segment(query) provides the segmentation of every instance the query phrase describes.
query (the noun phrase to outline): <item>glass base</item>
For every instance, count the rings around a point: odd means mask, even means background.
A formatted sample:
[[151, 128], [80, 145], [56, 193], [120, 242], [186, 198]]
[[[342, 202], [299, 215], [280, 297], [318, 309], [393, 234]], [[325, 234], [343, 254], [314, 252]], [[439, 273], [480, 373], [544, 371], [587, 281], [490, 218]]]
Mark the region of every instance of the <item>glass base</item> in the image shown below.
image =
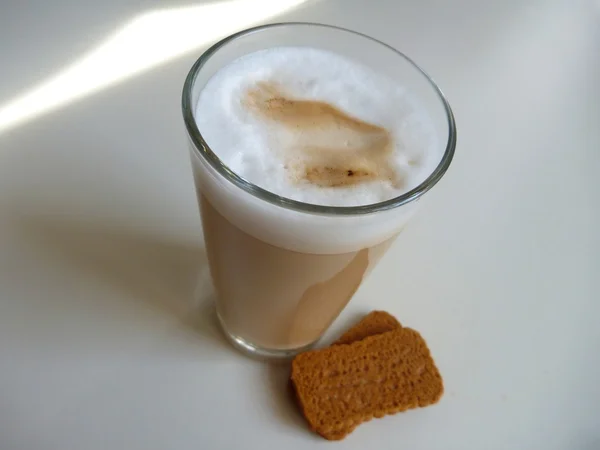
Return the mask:
[[309, 350], [315, 346], [318, 340], [312, 343], [302, 347], [290, 349], [272, 349], [266, 348], [253, 344], [242, 338], [230, 332], [220, 315], [217, 313], [218, 320], [221, 328], [226, 337], [235, 348], [248, 356], [262, 360], [283, 360], [290, 359], [300, 353]]

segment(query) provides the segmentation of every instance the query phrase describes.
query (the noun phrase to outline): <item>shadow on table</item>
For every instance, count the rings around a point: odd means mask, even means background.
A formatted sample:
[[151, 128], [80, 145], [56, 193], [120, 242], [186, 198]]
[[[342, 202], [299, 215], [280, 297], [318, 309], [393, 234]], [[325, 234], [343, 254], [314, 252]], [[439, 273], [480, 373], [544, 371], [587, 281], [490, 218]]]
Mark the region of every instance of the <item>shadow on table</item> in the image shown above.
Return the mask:
[[[64, 218], [28, 216], [19, 218], [16, 224], [26, 240], [41, 249], [49, 259], [73, 269], [73, 277], [84, 275], [96, 278], [103, 284], [122, 291], [127, 301], [139, 302], [141, 307], [148, 308], [176, 319], [186, 333], [193, 337], [198, 337], [221, 352], [235, 352], [222, 333], [217, 320], [214, 299], [205, 252], [201, 247], [161, 239], [114, 226], [70, 221]], [[295, 433], [302, 433], [320, 439], [310, 431], [296, 403], [290, 381], [290, 361], [281, 363], [264, 364], [265, 404], [274, 420]], [[364, 311], [343, 315], [344, 329], [350, 326], [364, 316]], [[326, 346], [329, 341], [325, 339], [318, 346]]]
[[289, 364], [270, 364], [265, 367], [268, 399], [269, 406], [276, 421], [298, 433], [303, 433], [310, 436], [312, 434], [296, 403], [294, 394], [290, 379], [290, 365]]
[[84, 272], [105, 284], [123, 291], [126, 297], [140, 302], [143, 306], [174, 318], [187, 329], [220, 346], [228, 345], [217, 324], [214, 303], [214, 294], [210, 279], [206, 256], [203, 248], [165, 240], [129, 230], [98, 224], [71, 222], [64, 219], [41, 217], [24, 217], [19, 219], [18, 225], [20, 232], [26, 236], [27, 240], [44, 249], [51, 258], [74, 268], [74, 277]]

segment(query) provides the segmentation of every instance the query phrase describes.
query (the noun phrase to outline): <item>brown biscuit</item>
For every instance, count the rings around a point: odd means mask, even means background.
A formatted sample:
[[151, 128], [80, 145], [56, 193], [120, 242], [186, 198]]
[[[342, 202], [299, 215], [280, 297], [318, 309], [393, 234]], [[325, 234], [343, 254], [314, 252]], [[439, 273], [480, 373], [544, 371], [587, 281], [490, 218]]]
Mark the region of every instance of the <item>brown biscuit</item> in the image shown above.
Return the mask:
[[370, 336], [394, 330], [401, 327], [401, 325], [395, 317], [384, 311], [373, 311], [366, 315], [363, 319], [348, 330], [331, 345], [349, 344], [363, 339]]
[[306, 352], [297, 356], [292, 363], [292, 379], [299, 405], [311, 428], [326, 439], [338, 440], [343, 438], [361, 423], [370, 419], [436, 403], [443, 395], [443, 381], [424, 340], [419, 333], [409, 328], [401, 328], [369, 337], [347, 345], [335, 345], [325, 349]]
[[[393, 330], [401, 327], [400, 322], [393, 316], [387, 312], [374, 310], [365, 316], [357, 323], [349, 329], [333, 343], [330, 345], [336, 345], [349, 344], [356, 341], [361, 340], [369, 336], [378, 334]], [[290, 377], [289, 386], [295, 400], [297, 400], [293, 383]]]

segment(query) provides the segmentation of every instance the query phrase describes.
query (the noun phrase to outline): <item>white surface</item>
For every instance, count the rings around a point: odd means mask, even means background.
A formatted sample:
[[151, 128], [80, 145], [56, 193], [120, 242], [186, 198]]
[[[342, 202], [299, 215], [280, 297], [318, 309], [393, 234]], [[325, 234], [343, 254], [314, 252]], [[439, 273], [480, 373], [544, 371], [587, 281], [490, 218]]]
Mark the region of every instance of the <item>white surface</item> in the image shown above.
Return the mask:
[[[457, 115], [459, 143], [454, 165], [330, 332], [332, 337], [359, 313], [374, 308], [387, 309], [426, 336], [445, 380], [446, 394], [438, 406], [366, 423], [340, 444], [330, 444], [309, 433], [285, 395], [286, 370], [245, 359], [227, 346], [212, 322], [197, 210], [179, 105], [182, 81], [201, 48], [0, 133], [0, 446], [1, 450], [263, 448], [344, 448], [593, 450], [600, 448], [600, 302], [597, 277], [600, 272], [600, 3], [584, 0], [479, 2], [322, 0], [303, 5], [272, 20], [310, 20], [336, 24], [368, 33], [405, 51], [432, 73], [447, 95]], [[78, 59], [133, 18], [158, 6], [157, 1], [7, 1], [0, 8], [0, 107]], [[203, 301], [197, 307], [191, 298], [199, 269]]]

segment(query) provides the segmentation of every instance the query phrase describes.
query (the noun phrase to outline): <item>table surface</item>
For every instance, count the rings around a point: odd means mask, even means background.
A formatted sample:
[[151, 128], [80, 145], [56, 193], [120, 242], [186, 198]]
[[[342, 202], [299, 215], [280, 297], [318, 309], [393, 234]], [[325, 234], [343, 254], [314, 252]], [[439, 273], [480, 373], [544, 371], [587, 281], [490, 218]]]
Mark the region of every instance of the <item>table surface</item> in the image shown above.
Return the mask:
[[[0, 6], [0, 439], [1, 450], [263, 448], [344, 448], [348, 449], [600, 449], [600, 297], [597, 290], [600, 261], [600, 1], [529, 1], [239, 0], [198, 3], [139, 0], [79, 1], [9, 0]], [[286, 394], [287, 367], [264, 364], [243, 357], [228, 346], [216, 326], [180, 107], [180, 93], [187, 70], [206, 46], [223, 35], [254, 24], [278, 21], [316, 21], [356, 29], [389, 43], [415, 58], [436, 79], [453, 105], [458, 125], [458, 148], [451, 170], [423, 203], [421, 210], [328, 333], [331, 339], [365, 311], [387, 309], [426, 337], [445, 380], [446, 394], [437, 406], [369, 422], [338, 444], [331, 444], [310, 433]]]

